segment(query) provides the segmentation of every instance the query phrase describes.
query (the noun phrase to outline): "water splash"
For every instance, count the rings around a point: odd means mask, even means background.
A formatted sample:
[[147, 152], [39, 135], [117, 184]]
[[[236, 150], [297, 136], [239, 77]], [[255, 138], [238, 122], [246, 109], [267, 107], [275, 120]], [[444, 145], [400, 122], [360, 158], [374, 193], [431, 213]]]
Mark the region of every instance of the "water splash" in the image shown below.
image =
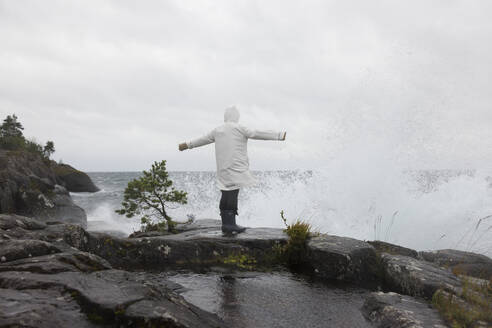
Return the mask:
[[[380, 161], [380, 170], [367, 171], [361, 163], [341, 160], [319, 170], [306, 171], [254, 172], [260, 182], [257, 186], [241, 190], [239, 196], [239, 223], [252, 227], [264, 226], [284, 228], [278, 212], [284, 210], [289, 219], [303, 218], [322, 232], [366, 240], [379, 239], [420, 250], [429, 249], [455, 248], [492, 255], [492, 193], [490, 173], [479, 171], [425, 170], [403, 170], [389, 165], [384, 168], [384, 161]], [[129, 220], [114, 213], [121, 203], [123, 190], [129, 180], [136, 177], [138, 173], [90, 173], [91, 177], [103, 190], [94, 194], [73, 193], [75, 202], [82, 206], [88, 213], [89, 224], [96, 229], [117, 230], [129, 233], [139, 228], [138, 220]], [[185, 222], [189, 213], [199, 218], [219, 218], [218, 204], [220, 193], [215, 186], [215, 174], [211, 172], [172, 172], [171, 176], [177, 187], [188, 192], [188, 204], [170, 211], [172, 217]]]

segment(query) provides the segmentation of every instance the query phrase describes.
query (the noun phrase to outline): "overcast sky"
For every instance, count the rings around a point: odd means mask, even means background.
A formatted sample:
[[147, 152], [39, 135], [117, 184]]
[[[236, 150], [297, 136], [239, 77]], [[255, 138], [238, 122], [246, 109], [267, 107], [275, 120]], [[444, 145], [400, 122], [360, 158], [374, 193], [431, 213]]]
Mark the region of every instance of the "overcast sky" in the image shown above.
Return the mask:
[[57, 152], [53, 156], [86, 171], [146, 170], [154, 160], [167, 159], [170, 170], [210, 170], [215, 168], [213, 145], [181, 153], [177, 151], [178, 143], [204, 134], [222, 122], [224, 108], [234, 104], [240, 109], [242, 124], [259, 129], [287, 130], [287, 140], [283, 142], [249, 141], [250, 160], [252, 169], [271, 169], [316, 168], [340, 158], [364, 163], [366, 157], [389, 158], [408, 168], [473, 168], [490, 167], [492, 154], [492, 1], [482, 1], [393, 1], [285, 1], [180, 0], [174, 1], [0, 0], [0, 113], [3, 119], [7, 114], [16, 113], [25, 127], [25, 135], [35, 137], [41, 142], [54, 140]]

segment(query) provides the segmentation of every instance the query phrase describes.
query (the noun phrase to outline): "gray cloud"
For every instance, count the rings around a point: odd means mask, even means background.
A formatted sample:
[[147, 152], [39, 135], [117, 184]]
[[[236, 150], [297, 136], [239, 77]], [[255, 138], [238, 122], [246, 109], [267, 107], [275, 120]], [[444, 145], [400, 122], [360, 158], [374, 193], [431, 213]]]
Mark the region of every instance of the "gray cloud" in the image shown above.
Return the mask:
[[170, 169], [214, 169], [213, 146], [179, 154], [176, 143], [201, 135], [221, 122], [223, 109], [234, 103], [242, 110], [242, 122], [254, 127], [288, 130], [286, 143], [252, 142], [250, 149], [252, 166], [257, 169], [314, 168], [347, 153], [366, 153], [368, 149], [384, 153], [405, 167], [483, 167], [492, 160], [492, 142], [491, 43], [492, 23], [487, 16], [492, 6], [489, 1], [414, 1], [405, 3], [392, 1], [302, 1], [144, 1], [0, 1], [0, 115], [16, 112], [24, 124], [27, 134], [43, 141], [53, 139], [57, 148], [55, 156], [86, 170], [142, 170], [155, 160], [168, 159]]

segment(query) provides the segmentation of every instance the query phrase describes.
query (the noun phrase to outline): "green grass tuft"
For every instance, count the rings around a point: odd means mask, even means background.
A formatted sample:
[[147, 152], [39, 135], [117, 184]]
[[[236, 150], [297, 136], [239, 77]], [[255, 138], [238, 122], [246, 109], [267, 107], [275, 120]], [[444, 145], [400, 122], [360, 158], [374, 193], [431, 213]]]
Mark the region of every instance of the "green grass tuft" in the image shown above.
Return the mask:
[[92, 322], [98, 324], [103, 324], [105, 322], [104, 318], [100, 315], [96, 313], [87, 313], [87, 318]]
[[277, 247], [276, 251], [281, 262], [286, 264], [291, 267], [297, 267], [302, 265], [306, 262], [307, 244], [308, 239], [312, 237], [312, 226], [308, 223], [299, 219], [297, 219], [293, 224], [288, 224], [283, 209], [280, 213], [281, 217], [286, 227], [284, 230], [288, 237], [288, 241], [285, 245]]
[[231, 254], [226, 258], [222, 260], [223, 264], [237, 268], [245, 270], [254, 270], [257, 262], [255, 258], [247, 254]]

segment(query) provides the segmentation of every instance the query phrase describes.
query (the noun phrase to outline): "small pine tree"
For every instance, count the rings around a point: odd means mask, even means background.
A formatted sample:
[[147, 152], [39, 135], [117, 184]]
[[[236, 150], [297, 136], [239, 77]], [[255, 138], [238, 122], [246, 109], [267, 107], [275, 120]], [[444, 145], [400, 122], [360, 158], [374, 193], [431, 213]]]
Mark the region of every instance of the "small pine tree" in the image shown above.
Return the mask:
[[14, 114], [12, 116], [8, 115], [4, 120], [3, 124], [0, 127], [0, 136], [3, 137], [23, 137], [23, 133], [22, 130], [24, 130], [22, 124], [18, 121], [18, 117]]
[[22, 149], [25, 145], [25, 139], [22, 130], [24, 129], [22, 125], [18, 120], [17, 116], [14, 113], [12, 116], [8, 115], [0, 126], [0, 148], [12, 150]]
[[43, 149], [43, 153], [45, 157], [49, 159], [51, 155], [55, 152], [54, 142], [52, 141], [47, 141], [47, 142]]
[[[162, 230], [167, 224], [167, 231], [173, 232], [176, 224], [167, 213], [169, 203], [187, 204], [187, 192], [176, 190], [173, 186], [173, 182], [169, 179], [169, 175], [166, 169], [166, 161], [164, 161], [154, 163], [149, 171], [144, 171], [142, 176], [129, 182], [124, 192], [124, 199], [122, 203], [122, 208], [115, 212], [130, 218], [136, 215], [141, 215], [142, 231], [157, 230]], [[156, 224], [153, 224], [152, 218], [160, 221]]]

